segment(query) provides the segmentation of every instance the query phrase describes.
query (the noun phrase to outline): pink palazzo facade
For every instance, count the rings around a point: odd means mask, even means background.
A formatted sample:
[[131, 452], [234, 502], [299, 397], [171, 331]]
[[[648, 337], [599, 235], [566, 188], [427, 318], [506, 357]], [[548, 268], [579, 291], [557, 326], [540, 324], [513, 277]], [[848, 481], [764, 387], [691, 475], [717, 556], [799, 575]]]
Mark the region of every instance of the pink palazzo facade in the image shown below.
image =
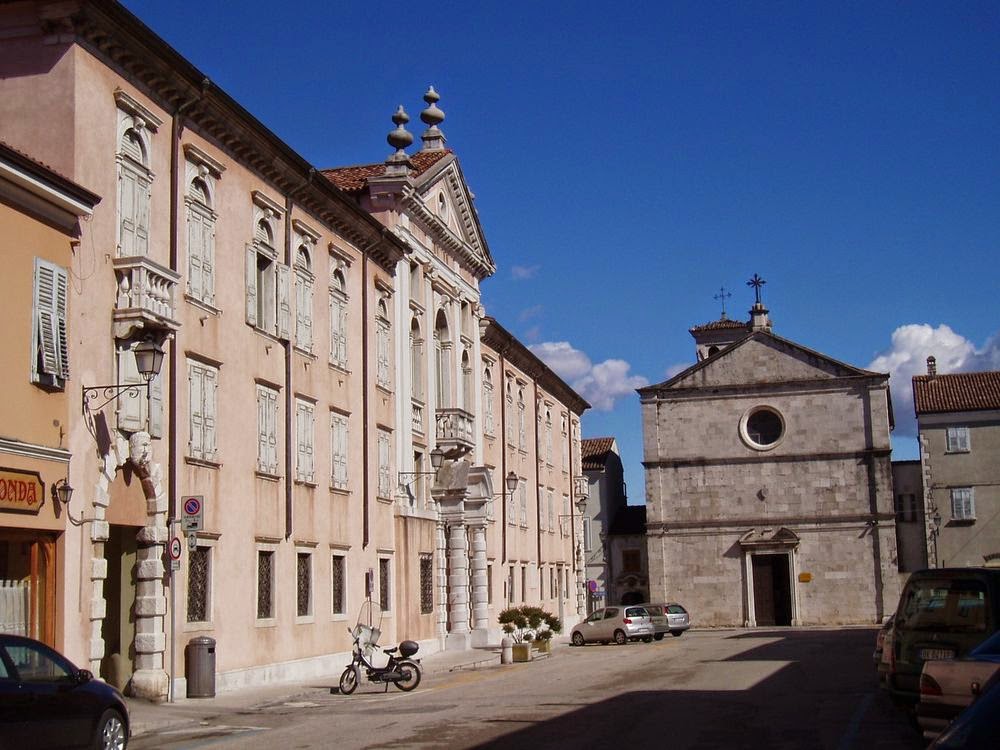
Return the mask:
[[[133, 694], [156, 700], [184, 692], [184, 647], [195, 636], [216, 639], [217, 689], [332, 673], [343, 667], [357, 610], [368, 597], [382, 603], [384, 642], [411, 637], [430, 651], [498, 640], [496, 614], [509, 602], [540, 603], [572, 623], [582, 610], [575, 480], [579, 475], [579, 419], [587, 404], [482, 310], [478, 284], [496, 270], [456, 157], [445, 147], [435, 95], [428, 91], [423, 148], [407, 157], [399, 120], [391, 158], [365, 168], [317, 170], [115, 1], [23, 2], [0, 6], [0, 114], [4, 141], [103, 199], [83, 220], [65, 265], [69, 281], [66, 320], [71, 368], [62, 386], [69, 412], [60, 456], [74, 492], [67, 510], [81, 524], [56, 523], [54, 629], [57, 648]], [[146, 388], [133, 350], [147, 343], [164, 349], [163, 365]], [[193, 497], [203, 509], [200, 523], [183, 537], [182, 508]], [[520, 481], [512, 504], [502, 479], [512, 469]], [[509, 443], [501, 438], [507, 419], [520, 425]], [[182, 540], [180, 561], [171, 561], [171, 539]], [[109, 383], [137, 386], [103, 394]], [[443, 467], [434, 472], [431, 457], [443, 456]]]

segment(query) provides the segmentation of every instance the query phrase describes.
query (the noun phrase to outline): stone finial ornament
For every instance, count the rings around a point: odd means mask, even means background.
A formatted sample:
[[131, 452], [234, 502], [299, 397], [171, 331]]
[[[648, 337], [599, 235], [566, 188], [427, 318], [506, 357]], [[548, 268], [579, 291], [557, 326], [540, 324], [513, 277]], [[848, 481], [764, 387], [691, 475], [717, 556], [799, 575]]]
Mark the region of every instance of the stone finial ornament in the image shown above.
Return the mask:
[[412, 134], [405, 129], [405, 124], [409, 122], [410, 118], [405, 111], [403, 105], [400, 104], [391, 119], [397, 127], [387, 135], [387, 143], [396, 149], [396, 154], [399, 154], [412, 144], [414, 139]]
[[440, 150], [444, 148], [445, 138], [438, 126], [445, 120], [445, 113], [436, 106], [441, 97], [435, 90], [433, 86], [429, 87], [423, 98], [428, 105], [420, 114], [420, 118], [428, 127], [421, 136], [423, 143], [422, 150]]

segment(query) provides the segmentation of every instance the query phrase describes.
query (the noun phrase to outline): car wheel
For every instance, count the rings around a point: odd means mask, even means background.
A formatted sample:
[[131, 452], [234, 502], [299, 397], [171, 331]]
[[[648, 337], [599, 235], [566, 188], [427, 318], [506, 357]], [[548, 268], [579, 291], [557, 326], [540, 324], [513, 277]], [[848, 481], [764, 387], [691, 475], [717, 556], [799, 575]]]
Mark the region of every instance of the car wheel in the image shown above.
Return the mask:
[[684, 631], [671, 631], [671, 635], [674, 637], [678, 637], [682, 636]]
[[585, 645], [585, 639], [583, 635], [579, 631], [575, 631], [572, 635], [572, 644], [575, 646], [581, 646]]
[[646, 636], [642, 638], [642, 639], [644, 643], [651, 643], [653, 639], [652, 636]]
[[623, 645], [627, 643], [628, 639], [625, 633], [621, 630], [616, 630], [614, 634], [614, 639], [615, 643], [619, 645]]
[[664, 635], [663, 633], [657, 633], [653, 636], [655, 640], [659, 641], [663, 639]]
[[116, 709], [107, 709], [101, 717], [97, 725], [93, 746], [97, 750], [125, 750], [127, 743], [127, 733], [123, 717]]

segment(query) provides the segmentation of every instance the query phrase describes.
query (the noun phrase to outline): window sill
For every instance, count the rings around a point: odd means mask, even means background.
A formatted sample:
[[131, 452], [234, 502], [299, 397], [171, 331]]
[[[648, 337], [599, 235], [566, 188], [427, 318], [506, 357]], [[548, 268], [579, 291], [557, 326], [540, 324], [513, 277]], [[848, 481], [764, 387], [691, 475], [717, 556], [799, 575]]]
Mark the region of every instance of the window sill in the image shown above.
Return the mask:
[[184, 295], [184, 300], [189, 303], [207, 312], [216, 317], [222, 316], [222, 311], [210, 303], [200, 299], [186, 292]]
[[387, 396], [392, 396], [393, 392], [391, 384], [376, 383], [376, 388], [380, 391]]
[[975, 524], [977, 519], [974, 517], [967, 517], [963, 518], [951, 518], [946, 525], [951, 526], [970, 526]]
[[296, 625], [306, 625], [315, 623], [315, 619], [314, 615], [310, 615], [300, 616], [296, 616], [295, 621], [294, 621]]
[[393, 504], [394, 502], [392, 498], [385, 497], [381, 496], [377, 496], [376, 498], [378, 502], [389, 505]]
[[328, 362], [329, 368], [345, 375], [351, 375], [351, 370], [347, 366], [346, 362], [344, 363]]
[[294, 485], [304, 487], [308, 489], [315, 489], [319, 486], [317, 484], [314, 480], [308, 479], [298, 479], [294, 480]]
[[220, 469], [224, 466], [222, 463], [194, 457], [190, 456], [186, 456], [183, 461], [189, 465], [212, 469]]
[[345, 495], [350, 495], [350, 488], [346, 486], [342, 487], [336, 486], [330, 486], [329, 491], [334, 494]]
[[183, 629], [183, 632], [188, 632], [209, 631], [214, 630], [214, 625], [212, 621], [194, 621], [192, 622], [185, 622]]
[[277, 626], [277, 622], [276, 618], [259, 618], [255, 620], [255, 627], [260, 628], [273, 628]]
[[282, 476], [275, 474], [268, 473], [259, 470], [255, 470], [255, 476], [259, 479], [266, 481], [273, 482], [277, 482], [281, 481]]
[[958, 454], [958, 455], [971, 453], [971, 449], [959, 449], [949, 450], [945, 449], [945, 455], [954, 455]]

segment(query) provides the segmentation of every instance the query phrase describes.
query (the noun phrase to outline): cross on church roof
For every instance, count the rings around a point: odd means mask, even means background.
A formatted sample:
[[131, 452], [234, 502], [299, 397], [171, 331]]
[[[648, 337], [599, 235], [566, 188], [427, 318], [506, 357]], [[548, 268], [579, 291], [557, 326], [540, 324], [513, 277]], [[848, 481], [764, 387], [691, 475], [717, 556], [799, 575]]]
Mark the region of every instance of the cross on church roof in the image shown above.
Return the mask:
[[747, 285], [753, 287], [755, 290], [755, 301], [757, 305], [761, 304], [761, 287], [766, 284], [765, 280], [759, 277], [759, 275], [755, 273], [751, 280], [747, 282]]
[[719, 294], [714, 295], [713, 299], [721, 301], [722, 308], [721, 319], [725, 320], [727, 318], [726, 307], [726, 299], [732, 297], [732, 294], [726, 291], [724, 286], [720, 288]]

